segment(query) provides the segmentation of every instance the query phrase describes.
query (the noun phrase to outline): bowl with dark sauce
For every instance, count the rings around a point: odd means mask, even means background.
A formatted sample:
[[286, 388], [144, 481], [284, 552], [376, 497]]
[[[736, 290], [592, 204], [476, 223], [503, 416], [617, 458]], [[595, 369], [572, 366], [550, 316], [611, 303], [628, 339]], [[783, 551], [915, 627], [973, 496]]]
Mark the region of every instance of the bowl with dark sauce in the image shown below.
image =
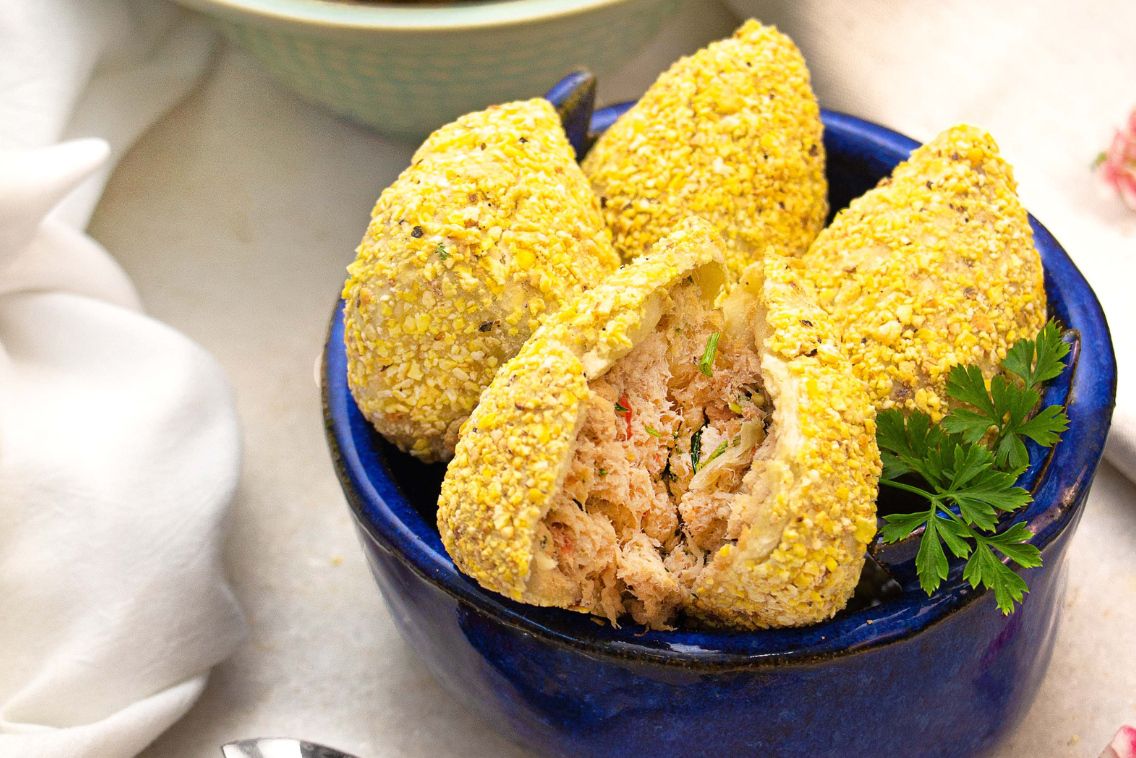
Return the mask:
[[[1066, 590], [1065, 557], [1103, 451], [1115, 398], [1116, 368], [1108, 327], [1096, 296], [1059, 243], [1031, 216], [1035, 244], [1043, 261], [1049, 306], [1071, 348], [1063, 373], [1045, 388], [1042, 403], [1065, 405], [1070, 427], [1053, 448], [1030, 447], [1030, 467], [1018, 483], [1032, 491], [1034, 502], [1005, 521], [1027, 525], [1043, 558], [1043, 566], [1019, 570], [1031, 591], [1011, 616], [999, 611], [992, 592], [974, 589], [962, 577], [962, 562], [952, 562], [948, 579], [930, 597], [920, 589], [913, 565], [916, 544], [910, 539], [892, 546], [874, 544], [857, 592], [849, 606], [827, 622], [807, 627], [750, 631], [713, 630], [686, 624], [675, 631], [647, 631], [630, 623], [617, 627], [571, 611], [523, 605], [483, 589], [456, 569], [443, 547], [434, 519], [443, 466], [422, 464], [383, 440], [357, 409], [347, 385], [341, 301], [334, 310], [324, 355], [322, 379], [325, 424], [332, 457], [374, 576], [401, 633], [446, 690], [508, 738], [537, 754], [571, 758], [656, 755], [711, 756], [979, 756], [991, 753], [1018, 726], [1037, 693], [1051, 656]], [[823, 111], [830, 207], [837, 211], [888, 175], [919, 144], [892, 130], [845, 114]], [[580, 156], [631, 104], [591, 111], [587, 77], [576, 74], [549, 93]]]

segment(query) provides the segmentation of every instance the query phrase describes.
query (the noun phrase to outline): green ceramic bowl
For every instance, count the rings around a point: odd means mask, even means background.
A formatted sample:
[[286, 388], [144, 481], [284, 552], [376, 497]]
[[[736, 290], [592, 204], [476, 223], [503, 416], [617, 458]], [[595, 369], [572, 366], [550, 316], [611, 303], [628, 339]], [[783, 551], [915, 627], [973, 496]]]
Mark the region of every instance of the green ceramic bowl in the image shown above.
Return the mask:
[[564, 72], [583, 65], [599, 75], [616, 70], [653, 38], [663, 22], [677, 10], [681, 0], [461, 0], [447, 3], [330, 1], [326, 0], [177, 0], [182, 4], [206, 14], [225, 36], [250, 52], [295, 92], [388, 135], [415, 141], [460, 115], [496, 103], [539, 96], [560, 79]]

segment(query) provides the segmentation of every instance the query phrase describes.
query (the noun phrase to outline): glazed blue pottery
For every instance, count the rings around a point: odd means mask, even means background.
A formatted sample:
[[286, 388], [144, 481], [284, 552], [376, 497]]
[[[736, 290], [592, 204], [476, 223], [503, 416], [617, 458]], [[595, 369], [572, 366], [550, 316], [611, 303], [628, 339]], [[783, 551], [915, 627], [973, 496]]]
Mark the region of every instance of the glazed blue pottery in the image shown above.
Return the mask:
[[[538, 755], [568, 758], [754, 757], [944, 757], [985, 756], [1019, 724], [1037, 692], [1052, 653], [1066, 582], [1065, 552], [1078, 524], [1105, 442], [1114, 401], [1116, 370], [1108, 326], [1091, 288], [1055, 239], [1031, 216], [1051, 309], [1073, 347], [1065, 372], [1048, 388], [1045, 402], [1066, 402], [1071, 427], [1052, 451], [1034, 448], [1024, 484], [1034, 491], [1035, 502], [1005, 523], [1026, 522], [1043, 556], [1043, 567], [1021, 571], [1031, 591], [1015, 613], [1006, 617], [996, 608], [993, 593], [970, 589], [957, 562], [943, 586], [930, 598], [918, 588], [912, 564], [917, 535], [898, 545], [872, 548], [874, 558], [853, 604], [827, 623], [801, 629], [731, 632], [690, 629], [653, 633], [629, 623], [618, 629], [574, 612], [521, 605], [486, 591], [454, 568], [435, 527], [435, 504], [444, 468], [419, 463], [382, 440], [359, 413], [347, 387], [341, 301], [333, 316], [323, 363], [324, 411], [330, 449], [375, 578], [402, 634], [446, 690], [507, 737]], [[887, 175], [918, 143], [887, 129], [840, 113], [823, 112], [831, 206], [838, 210]], [[579, 154], [629, 106], [614, 106], [582, 120], [579, 109], [591, 112], [590, 78], [553, 92]]]

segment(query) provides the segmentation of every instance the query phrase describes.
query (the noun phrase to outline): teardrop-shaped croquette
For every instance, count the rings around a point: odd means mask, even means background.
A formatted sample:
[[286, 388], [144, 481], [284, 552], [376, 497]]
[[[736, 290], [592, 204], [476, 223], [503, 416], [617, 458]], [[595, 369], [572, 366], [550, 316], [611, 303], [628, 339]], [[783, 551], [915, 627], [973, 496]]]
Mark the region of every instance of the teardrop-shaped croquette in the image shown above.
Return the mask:
[[816, 298], [840, 327], [855, 372], [867, 383], [869, 395], [877, 408], [920, 409], [938, 421], [950, 407], [944, 388], [952, 365], [978, 364], [988, 378], [999, 371], [999, 363], [1017, 339], [1032, 338], [1048, 319], [1041, 261], [1034, 246], [1027, 215], [1018, 198], [1011, 167], [1003, 160], [993, 139], [983, 130], [964, 125], [948, 129], [896, 167], [891, 177], [841, 211], [801, 259], [802, 275], [815, 289]]
[[827, 187], [824, 171], [823, 129], [804, 60], [792, 41], [775, 29], [750, 20], [737, 30], [733, 37], [712, 44], [692, 56], [679, 60], [653, 84], [638, 103], [601, 136], [582, 164], [601, 202], [618, 251], [626, 261], [645, 252], [685, 217], [693, 214], [712, 223], [726, 241], [728, 265], [736, 275], [770, 245], [793, 254], [803, 253], [822, 228], [827, 214]]
[[874, 414], [825, 313], [804, 297], [783, 257], [774, 255], [749, 267], [730, 295], [722, 239], [706, 222], [691, 218], [654, 248], [551, 317], [494, 380], [464, 428], [440, 492], [438, 524], [445, 546], [459, 568], [487, 588], [523, 602], [564, 608], [666, 628], [681, 611], [714, 623], [746, 628], [805, 625], [829, 618], [846, 604], [858, 581], [866, 546], [875, 533], [875, 500], [880, 461], [874, 435]]
[[542, 320], [568, 300], [597, 284], [619, 264], [597, 202], [577, 164], [554, 108], [542, 98], [498, 106], [466, 115], [434, 132], [414, 155], [412, 165], [380, 196], [345, 286], [345, 336], [350, 387], [359, 408], [381, 433], [403, 449], [426, 461], [450, 459], [459, 428], [500, 366], [513, 357]]

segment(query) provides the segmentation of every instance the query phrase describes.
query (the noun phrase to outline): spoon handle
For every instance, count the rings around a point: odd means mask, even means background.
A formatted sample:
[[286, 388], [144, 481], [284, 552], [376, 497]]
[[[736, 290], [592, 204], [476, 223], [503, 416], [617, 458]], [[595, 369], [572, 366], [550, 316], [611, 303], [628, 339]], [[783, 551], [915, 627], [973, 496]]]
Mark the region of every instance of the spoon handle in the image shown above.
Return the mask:
[[221, 747], [224, 758], [357, 758], [352, 755], [329, 747], [305, 741], [288, 738], [254, 738], [229, 743]]

